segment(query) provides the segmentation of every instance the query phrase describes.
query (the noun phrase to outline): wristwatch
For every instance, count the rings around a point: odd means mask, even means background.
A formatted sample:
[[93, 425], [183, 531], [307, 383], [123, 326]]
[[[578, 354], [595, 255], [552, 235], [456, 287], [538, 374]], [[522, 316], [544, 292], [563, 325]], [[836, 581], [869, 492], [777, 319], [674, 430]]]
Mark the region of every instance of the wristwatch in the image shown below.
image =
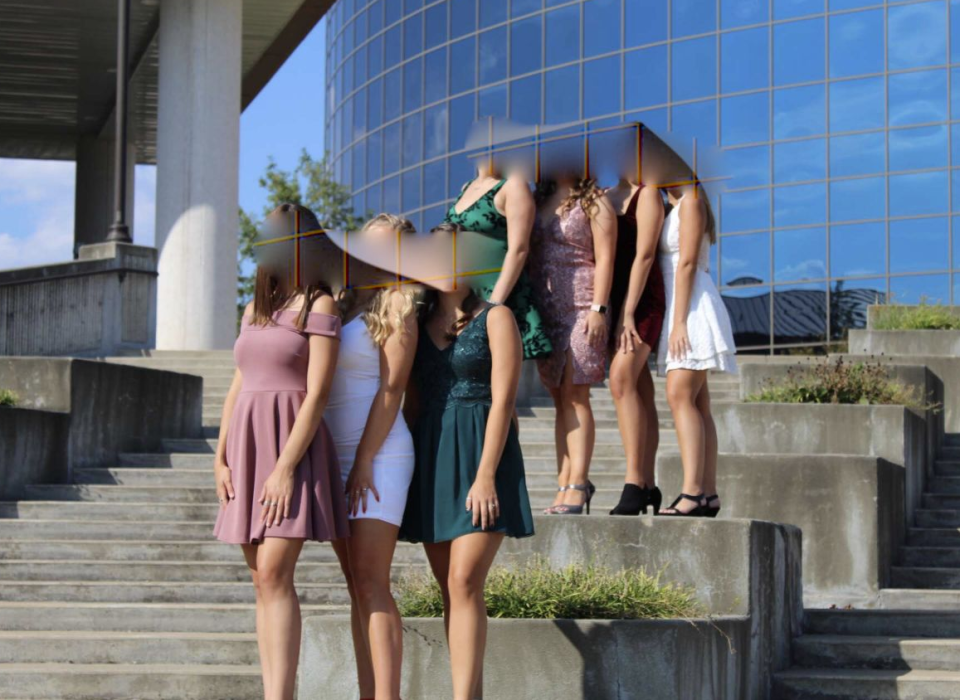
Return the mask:
[[600, 304], [592, 304], [590, 308], [592, 312], [593, 311], [597, 312], [604, 315], [607, 311], [607, 306]]

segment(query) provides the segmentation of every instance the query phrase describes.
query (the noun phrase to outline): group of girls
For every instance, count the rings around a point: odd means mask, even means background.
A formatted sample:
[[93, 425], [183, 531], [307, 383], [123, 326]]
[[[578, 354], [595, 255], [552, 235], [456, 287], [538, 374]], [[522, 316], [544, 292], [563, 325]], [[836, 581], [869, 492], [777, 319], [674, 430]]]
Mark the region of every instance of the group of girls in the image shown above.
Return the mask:
[[[214, 470], [220, 508], [214, 533], [220, 540], [241, 545], [256, 590], [256, 626], [266, 700], [292, 700], [299, 654], [301, 615], [293, 578], [305, 540], [332, 541], [350, 590], [352, 626], [360, 700], [398, 700], [400, 691], [402, 623], [390, 589], [390, 567], [398, 540], [422, 543], [442, 594], [455, 700], [480, 698], [486, 633], [485, 580], [504, 537], [526, 537], [535, 534], [514, 410], [522, 359], [534, 358], [556, 405], [559, 490], [551, 514], [578, 513], [588, 508], [593, 489], [587, 477], [594, 436], [588, 388], [603, 379], [608, 364], [627, 456], [627, 484], [615, 513], [638, 513], [660, 505], [653, 469], [657, 424], [648, 359], [667, 321], [658, 351], [680, 437], [685, 476], [683, 493], [665, 515], [709, 515], [720, 509], [715, 489], [716, 444], [706, 383], [707, 370], [734, 368], [728, 320], [706, 268], [713, 227], [708, 208], [693, 187], [666, 190], [671, 208], [665, 218], [660, 191], [623, 182], [604, 193], [590, 179], [562, 178], [533, 194], [521, 177], [498, 178], [482, 167], [450, 209], [438, 232], [468, 230], [498, 243], [503, 259], [497, 279], [489, 285], [374, 285], [335, 290], [324, 284], [297, 286], [258, 268], [254, 299], [246, 309], [234, 351], [237, 369], [224, 406]], [[268, 217], [279, 228], [320, 229], [314, 214], [301, 206], [284, 204]], [[382, 213], [365, 227], [412, 233], [410, 222]]]

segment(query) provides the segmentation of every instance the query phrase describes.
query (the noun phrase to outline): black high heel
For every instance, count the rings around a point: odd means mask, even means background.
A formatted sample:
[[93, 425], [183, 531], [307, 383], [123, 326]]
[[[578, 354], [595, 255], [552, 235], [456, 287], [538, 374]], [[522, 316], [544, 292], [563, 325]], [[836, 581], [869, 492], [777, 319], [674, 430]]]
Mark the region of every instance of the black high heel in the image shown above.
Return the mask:
[[590, 504], [593, 496], [596, 491], [596, 487], [588, 480], [586, 484], [569, 484], [566, 489], [580, 491], [586, 494], [585, 503], [578, 505], [560, 505], [555, 507], [549, 514], [583, 514], [584, 510], [588, 516], [590, 512]]
[[[703, 494], [692, 496], [688, 494], [681, 493], [667, 509], [675, 512], [660, 512], [660, 516], [685, 517], [701, 517], [705, 515], [705, 504]], [[697, 507], [688, 512], [684, 512], [676, 510], [676, 506], [684, 499], [697, 503]]]
[[658, 514], [662, 503], [662, 494], [658, 487], [641, 487], [635, 484], [627, 483], [624, 487], [619, 502], [615, 508], [610, 511], [610, 515], [630, 515], [635, 516], [641, 514], [646, 515], [649, 506], [653, 506], [654, 514]]
[[721, 506], [714, 507], [709, 505], [711, 502], [720, 500], [718, 494], [714, 494], [705, 498], [706, 503], [703, 507], [705, 517], [716, 518], [720, 511]]

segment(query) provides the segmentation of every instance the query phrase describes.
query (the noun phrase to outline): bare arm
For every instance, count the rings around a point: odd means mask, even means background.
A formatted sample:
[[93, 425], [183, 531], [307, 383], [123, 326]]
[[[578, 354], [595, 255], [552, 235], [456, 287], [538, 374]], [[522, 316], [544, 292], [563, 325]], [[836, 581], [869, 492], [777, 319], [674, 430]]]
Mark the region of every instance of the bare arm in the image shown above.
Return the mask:
[[[265, 506], [261, 518], [269, 524], [279, 524], [282, 518], [288, 517], [292, 495], [294, 471], [311, 443], [321, 422], [332, 384], [339, 348], [339, 339], [322, 335], [310, 335], [306, 396], [298, 412], [289, 436], [278, 458], [276, 466], [264, 485], [260, 500], [262, 504], [269, 500], [281, 505], [273, 511], [273, 517], [268, 517], [269, 508]], [[311, 311], [338, 316], [338, 310], [332, 297], [325, 295], [314, 301]]]
[[705, 206], [700, 195], [684, 196], [680, 205], [681, 220], [679, 237], [680, 247], [679, 261], [675, 275], [675, 296], [673, 322], [670, 341], [670, 354], [674, 357], [682, 359], [689, 350], [689, 340], [687, 336], [686, 324], [697, 267], [697, 262], [702, 239], [705, 233]]
[[[613, 279], [613, 270], [616, 247], [617, 234], [616, 215], [607, 197], [603, 195], [596, 200], [596, 208], [590, 213], [590, 219], [593, 241], [595, 262], [593, 304], [607, 306]], [[601, 347], [606, 343], [607, 335], [606, 315], [591, 310], [588, 315], [585, 330], [589, 342], [596, 347]]]
[[492, 355], [491, 386], [492, 401], [487, 420], [482, 452], [476, 478], [468, 496], [466, 506], [468, 511], [472, 511], [474, 525], [481, 524], [484, 530], [493, 526], [500, 512], [495, 486], [495, 476], [504, 450], [513, 416], [518, 387], [522, 353], [519, 331], [512, 313], [507, 308], [495, 307], [487, 312], [487, 326], [490, 350]]
[[[214, 473], [218, 500], [223, 506], [236, 497], [232, 483], [232, 475], [225, 454], [228, 430], [235, 404], [242, 385], [242, 374], [237, 367], [224, 401], [214, 463]], [[249, 302], [244, 312], [245, 316], [252, 315], [253, 302]]]
[[659, 193], [654, 187], [644, 187], [639, 194], [637, 209], [637, 225], [636, 254], [631, 268], [627, 293], [624, 300], [623, 317], [623, 325], [629, 332], [620, 336], [619, 349], [633, 351], [634, 343], [641, 341], [635, 330], [634, 321], [637, 306], [646, 286], [653, 263], [656, 258], [658, 244], [664, 220], [663, 202]]
[[[404, 326], [394, 331], [380, 348], [380, 385], [371, 405], [365, 427], [357, 449], [354, 462], [346, 486], [347, 493], [351, 495], [350, 506], [355, 515], [362, 505], [363, 513], [367, 508], [367, 488], [379, 502], [380, 497], [373, 482], [373, 460], [382, 447], [394, 424], [403, 402], [404, 392], [409, 381], [418, 339], [418, 330], [415, 314], [411, 314], [406, 317]], [[400, 313], [405, 301], [399, 292], [391, 292], [390, 314]]]
[[494, 303], [503, 303], [511, 294], [526, 263], [529, 253], [531, 233], [535, 217], [535, 204], [527, 183], [518, 176], [508, 178], [501, 191], [504, 196], [504, 211], [507, 221], [507, 249], [502, 268], [489, 300]]

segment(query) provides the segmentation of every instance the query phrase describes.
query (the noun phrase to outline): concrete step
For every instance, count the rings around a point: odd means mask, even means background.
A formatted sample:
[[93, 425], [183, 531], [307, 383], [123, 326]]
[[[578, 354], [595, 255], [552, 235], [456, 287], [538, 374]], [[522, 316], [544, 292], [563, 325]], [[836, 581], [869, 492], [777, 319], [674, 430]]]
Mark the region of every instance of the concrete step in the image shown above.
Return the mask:
[[928, 492], [939, 494], [955, 494], [960, 495], [960, 476], [936, 476], [928, 481], [927, 488]]
[[946, 494], [926, 492], [922, 494], [921, 508], [929, 510], [960, 510], [960, 494]]
[[900, 610], [866, 609], [843, 610], [829, 609], [806, 609], [804, 616], [805, 634], [818, 635], [849, 635], [867, 637], [960, 638], [960, 612], [932, 610]]
[[960, 567], [960, 547], [901, 547], [899, 565], [906, 567], [922, 567], [926, 566], [940, 568]]
[[944, 460], [953, 461], [960, 460], [960, 435], [954, 435], [941, 446], [939, 450], [939, 458]]
[[960, 568], [937, 568], [929, 565], [924, 567], [919, 566], [913, 567], [896, 566], [891, 568], [891, 586], [896, 588], [917, 589], [960, 589]]
[[955, 477], [960, 476], [960, 460], [956, 460], [938, 459], [935, 463], [934, 473], [938, 476]]
[[941, 590], [910, 588], [887, 588], [881, 590], [879, 596], [879, 603], [882, 608], [893, 610], [926, 610], [949, 611], [960, 611], [960, 590]]
[[35, 520], [1, 519], [0, 524], [0, 541], [11, 540], [38, 540], [55, 539], [68, 534], [73, 539], [114, 540], [128, 540], [132, 535], [140, 539], [156, 539], [165, 540], [178, 539], [193, 540], [212, 537], [211, 523], [199, 522], [180, 522], [140, 521], [134, 525], [130, 521], [114, 520]]
[[778, 700], [829, 700], [946, 700], [960, 697], [960, 672], [952, 671], [924, 670], [813, 669], [793, 669], [774, 674], [772, 697]]
[[170, 503], [159, 505], [153, 502], [38, 501], [21, 501], [13, 503], [0, 503], [0, 518], [39, 519], [115, 520], [141, 521], [145, 518], [154, 521], [172, 521], [176, 522], [193, 521], [214, 522], [219, 506], [216, 502], [209, 504], [186, 504]]
[[122, 664], [141, 663], [148, 659], [153, 663], [194, 665], [199, 664], [227, 664], [258, 665], [259, 659], [255, 633], [225, 633], [177, 632], [173, 633], [98, 631], [0, 631], [0, 664], [46, 663], [97, 664]]
[[792, 642], [793, 665], [804, 668], [903, 670], [915, 669], [960, 671], [960, 639], [933, 639], [878, 636], [816, 635], [803, 635]]
[[946, 433], [944, 436], [944, 446], [953, 446], [960, 447], [960, 433]]
[[206, 700], [258, 700], [263, 697], [259, 666], [254, 665], [108, 664], [35, 663], [25, 664], [0, 664], [0, 686], [3, 690], [5, 700], [36, 700], [40, 698], [59, 698], [73, 700], [120, 700], [156, 698], [202, 698]]
[[920, 546], [949, 547], [960, 546], [960, 529], [956, 528], [908, 528], [906, 544], [909, 546]]
[[937, 510], [929, 509], [919, 509], [915, 511], [916, 517], [916, 526], [920, 528], [931, 528], [960, 527], [960, 510], [948, 509], [941, 509]]

